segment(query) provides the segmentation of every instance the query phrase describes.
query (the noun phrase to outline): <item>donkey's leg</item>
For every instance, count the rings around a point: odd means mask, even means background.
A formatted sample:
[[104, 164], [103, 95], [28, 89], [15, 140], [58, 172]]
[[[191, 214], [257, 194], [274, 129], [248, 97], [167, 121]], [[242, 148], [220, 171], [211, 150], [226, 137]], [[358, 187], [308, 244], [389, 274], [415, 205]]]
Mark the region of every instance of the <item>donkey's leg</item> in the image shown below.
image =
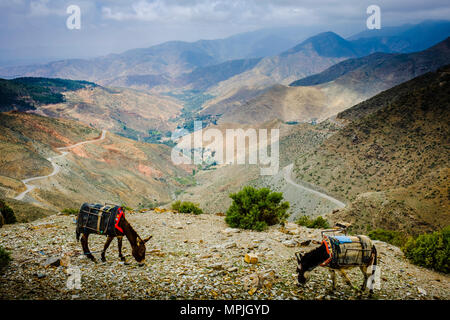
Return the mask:
[[332, 283], [332, 290], [334, 291], [336, 288], [336, 273], [334, 269], [329, 269], [331, 275]]
[[114, 237], [108, 236], [104, 246], [104, 248], [101, 254], [101, 259], [104, 263], [106, 260], [105, 255], [106, 251], [108, 248]]
[[367, 272], [367, 266], [360, 266], [360, 269], [363, 274], [364, 278], [363, 283], [361, 287], [361, 291], [364, 292], [366, 288], [367, 284], [368, 277]]
[[96, 261], [95, 257], [91, 254], [88, 245], [88, 240], [89, 234], [83, 233], [82, 237], [81, 238], [81, 242], [84, 254], [90, 259], [94, 262], [96, 262]]
[[119, 236], [117, 237], [118, 241], [118, 245], [119, 257], [121, 260], [121, 261], [125, 261], [125, 259], [123, 255], [122, 254], [122, 244], [123, 236]]
[[344, 270], [343, 269], [339, 269], [339, 271], [341, 275], [344, 279], [347, 284], [351, 287], [358, 291], [359, 289], [352, 284], [348, 276]]

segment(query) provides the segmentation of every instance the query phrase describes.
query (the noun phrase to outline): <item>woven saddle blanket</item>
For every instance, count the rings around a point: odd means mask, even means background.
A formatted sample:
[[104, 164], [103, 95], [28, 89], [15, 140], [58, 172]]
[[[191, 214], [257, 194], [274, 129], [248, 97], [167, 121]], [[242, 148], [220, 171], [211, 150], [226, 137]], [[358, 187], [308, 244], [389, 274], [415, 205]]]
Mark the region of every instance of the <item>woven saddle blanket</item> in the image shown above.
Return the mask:
[[77, 228], [82, 233], [96, 233], [111, 236], [118, 236], [123, 235], [123, 231], [119, 225], [120, 220], [124, 217], [124, 212], [122, 207], [118, 206], [110, 206], [98, 204], [92, 204], [84, 203], [80, 209], [77, 221]]
[[323, 243], [325, 244], [329, 258], [321, 266], [328, 266], [334, 268], [349, 266], [361, 265], [369, 263], [372, 253], [372, 242], [367, 236], [362, 235], [358, 236], [324, 236]]

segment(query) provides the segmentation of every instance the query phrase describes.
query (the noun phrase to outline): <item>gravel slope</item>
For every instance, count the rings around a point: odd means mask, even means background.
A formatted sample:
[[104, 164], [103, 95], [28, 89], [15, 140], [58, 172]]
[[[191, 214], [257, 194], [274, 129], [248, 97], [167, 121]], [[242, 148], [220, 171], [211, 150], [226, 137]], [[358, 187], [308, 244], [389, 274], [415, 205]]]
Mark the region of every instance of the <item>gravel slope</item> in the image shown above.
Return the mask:
[[[107, 251], [107, 262], [95, 264], [81, 255], [81, 245], [75, 241], [75, 217], [63, 215], [50, 216], [30, 223], [7, 225], [0, 229], [0, 245], [12, 252], [13, 261], [0, 277], [0, 299], [313, 299], [369, 299], [368, 293], [359, 296], [338, 277], [338, 288], [334, 293], [330, 292], [331, 281], [326, 269], [318, 268], [311, 272], [311, 280], [302, 288], [296, 287], [294, 252], [310, 250], [317, 245], [313, 242], [304, 248], [299, 244], [306, 239], [320, 240], [320, 230], [311, 230], [289, 223], [285, 229], [275, 226], [264, 232], [242, 231], [228, 228], [222, 216], [206, 215], [196, 216], [166, 212], [149, 211], [141, 213], [127, 213], [127, 218], [143, 238], [152, 233], [153, 237], [147, 244], [148, 254], [145, 267], [139, 267], [130, 254], [132, 250], [125, 239], [123, 251], [127, 260], [126, 265], [119, 261], [116, 240]], [[450, 277], [412, 265], [406, 261], [399, 248], [376, 241], [381, 272], [381, 289], [374, 292], [373, 299], [450, 299]], [[81, 274], [81, 289], [68, 289], [66, 285], [69, 277], [67, 266], [79, 269]], [[106, 238], [92, 234], [89, 242], [91, 251], [100, 251]], [[355, 285], [359, 286], [363, 278], [358, 268], [348, 273]], [[62, 255], [61, 266], [43, 266], [48, 258]], [[245, 253], [257, 253], [258, 264], [247, 264], [244, 260]], [[96, 258], [100, 261], [100, 253], [95, 253]]]

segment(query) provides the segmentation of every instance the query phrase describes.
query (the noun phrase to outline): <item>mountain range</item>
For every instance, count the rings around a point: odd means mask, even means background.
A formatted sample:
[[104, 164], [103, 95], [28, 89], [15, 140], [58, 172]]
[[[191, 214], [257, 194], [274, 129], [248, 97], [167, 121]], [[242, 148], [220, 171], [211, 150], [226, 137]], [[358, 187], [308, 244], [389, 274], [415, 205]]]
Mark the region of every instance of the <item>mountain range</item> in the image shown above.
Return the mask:
[[[240, 81], [247, 79], [250, 74], [261, 73], [262, 78], [257, 81], [259, 85], [277, 82], [288, 83], [305, 76], [322, 71], [342, 59], [363, 56], [377, 51], [388, 52], [409, 52], [422, 50], [444, 39], [449, 35], [450, 25], [449, 21], [427, 21], [417, 25], [400, 28], [388, 35], [367, 37], [367, 33], [356, 35], [349, 39], [345, 39], [331, 32], [321, 33], [295, 45], [306, 33], [296, 29], [263, 30], [234, 36], [225, 39], [211, 40], [202, 40], [195, 42], [172, 41], [146, 48], [130, 50], [120, 54], [113, 54], [91, 59], [71, 59], [52, 62], [47, 64], [0, 68], [0, 77], [11, 78], [27, 76], [40, 77], [56, 77], [68, 79], [92, 81], [102, 85], [124, 85], [151, 88], [155, 86], [176, 82], [178, 77], [185, 76], [196, 69], [221, 64], [227, 61], [243, 59], [264, 58], [250, 70], [242, 69], [238, 63], [235, 71], [229, 72], [227, 76], [232, 78], [241, 75]], [[220, 66], [207, 71], [213, 74], [222, 72]], [[225, 81], [219, 77], [218, 81]], [[224, 83], [224, 87], [230, 86]], [[236, 83], [237, 79], [231, 80]]]
[[447, 39], [424, 51], [405, 54], [376, 53], [360, 58], [349, 59], [336, 64], [322, 72], [293, 82], [289, 87], [278, 84], [267, 89], [255, 97], [239, 104], [235, 101], [209, 106], [202, 111], [203, 114], [220, 115], [219, 122], [257, 123], [275, 118], [285, 121], [303, 121], [322, 120], [334, 115], [384, 90], [450, 63], [450, 38]]
[[[217, 97], [205, 104], [205, 108], [220, 109], [238, 105], [255, 97], [270, 86], [277, 84], [287, 85], [299, 79], [319, 73], [336, 64], [345, 60], [359, 58], [375, 53], [409, 53], [416, 50], [423, 50], [444, 40], [450, 36], [450, 22], [426, 22], [406, 28], [395, 29], [398, 33], [393, 32], [388, 36], [363, 37], [352, 40], [345, 39], [332, 32], [321, 33], [306, 40], [294, 47], [280, 54], [264, 58], [250, 70], [240, 73], [209, 88], [207, 93]], [[418, 33], [416, 37], [411, 37], [414, 32]]]

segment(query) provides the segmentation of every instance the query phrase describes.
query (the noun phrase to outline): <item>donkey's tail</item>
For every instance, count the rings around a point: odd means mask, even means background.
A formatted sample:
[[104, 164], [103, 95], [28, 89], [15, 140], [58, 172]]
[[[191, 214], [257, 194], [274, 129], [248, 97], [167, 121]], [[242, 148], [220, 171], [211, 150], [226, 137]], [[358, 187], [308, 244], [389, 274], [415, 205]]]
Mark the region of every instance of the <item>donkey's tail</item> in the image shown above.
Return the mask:
[[80, 239], [81, 232], [80, 227], [80, 214], [77, 219], [76, 230], [76, 240], [79, 241]]
[[[372, 266], [376, 267], [377, 263], [377, 251], [375, 245], [372, 246], [372, 251], [373, 257]], [[373, 269], [372, 274], [373, 276], [375, 271], [375, 269]]]
[[80, 240], [81, 230], [82, 213], [83, 207], [88, 206], [87, 202], [86, 204], [85, 202], [81, 207], [81, 208], [78, 214], [76, 221], [76, 240], [78, 241]]

